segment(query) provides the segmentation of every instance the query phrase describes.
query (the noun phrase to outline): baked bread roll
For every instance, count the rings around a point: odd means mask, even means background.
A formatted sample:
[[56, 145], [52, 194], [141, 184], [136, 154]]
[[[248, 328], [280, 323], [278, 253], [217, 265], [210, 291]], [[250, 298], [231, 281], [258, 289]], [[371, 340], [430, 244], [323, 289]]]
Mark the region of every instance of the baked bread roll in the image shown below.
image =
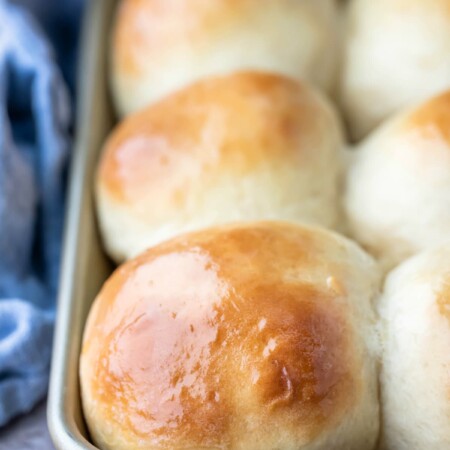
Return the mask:
[[350, 241], [327, 231], [281, 223], [260, 222], [206, 230], [182, 236], [153, 248], [119, 268], [106, 283], [94, 303], [85, 330], [80, 363], [81, 390], [84, 414], [93, 440], [102, 450], [157, 449], [301, 450], [369, 450], [374, 448], [378, 436], [379, 416], [376, 364], [378, 346], [373, 332], [374, 316], [372, 301], [377, 293], [378, 277], [374, 261]]
[[358, 148], [348, 173], [345, 202], [349, 225], [352, 234], [364, 247], [381, 260], [386, 270], [416, 252], [438, 245], [450, 238], [450, 90], [392, 119], [362, 142]]
[[450, 87], [450, 0], [351, 0], [347, 25], [347, 35], [343, 67], [342, 86], [342, 101], [349, 123], [353, 138], [360, 139], [390, 115], [402, 108], [417, 103]]
[[122, 0], [118, 8], [112, 43], [112, 85], [114, 98], [119, 114], [124, 116], [142, 108], [191, 83], [212, 75], [224, 75], [235, 71], [256, 69], [283, 74], [296, 78], [304, 78], [327, 90], [335, 86], [336, 78], [336, 65], [340, 48], [336, 0], [246, 0], [242, 1], [212, 0]]
[[450, 448], [450, 424], [449, 420], [450, 404], [449, 390], [450, 344], [450, 242], [441, 247], [419, 255], [405, 262], [388, 276], [384, 294], [380, 306], [380, 314], [384, 328], [385, 338], [382, 375], [381, 379], [382, 393], [383, 416], [382, 450], [441, 450]]
[[201, 81], [127, 119], [114, 131], [106, 144], [97, 177], [97, 201], [100, 223], [107, 251], [118, 262], [142, 252], [148, 247], [180, 233], [222, 223], [244, 220], [279, 219], [310, 222], [332, 227], [338, 225], [342, 138], [340, 124], [335, 111], [322, 97], [307, 86], [282, 76], [253, 72], [246, 72]]

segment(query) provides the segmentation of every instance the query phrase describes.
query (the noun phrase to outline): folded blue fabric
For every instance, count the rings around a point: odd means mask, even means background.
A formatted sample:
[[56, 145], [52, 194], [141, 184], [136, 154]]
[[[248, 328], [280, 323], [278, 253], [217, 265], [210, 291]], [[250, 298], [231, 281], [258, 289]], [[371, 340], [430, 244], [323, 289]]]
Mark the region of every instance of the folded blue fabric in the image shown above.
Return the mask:
[[63, 179], [69, 148], [68, 131], [70, 120], [69, 99], [60, 73], [54, 61], [53, 55], [36, 23], [26, 11], [6, 0], [0, 0], [0, 427], [18, 414], [29, 410], [45, 395], [47, 388], [59, 262], [63, 215]]

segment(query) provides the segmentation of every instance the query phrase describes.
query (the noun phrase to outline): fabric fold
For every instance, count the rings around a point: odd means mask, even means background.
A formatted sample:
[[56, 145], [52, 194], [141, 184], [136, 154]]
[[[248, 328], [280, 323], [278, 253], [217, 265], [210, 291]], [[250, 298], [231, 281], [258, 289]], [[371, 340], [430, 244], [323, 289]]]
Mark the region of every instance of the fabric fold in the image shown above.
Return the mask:
[[0, 0], [0, 427], [16, 415], [30, 410], [45, 394], [47, 390], [59, 265], [63, 221], [64, 175], [69, 149], [70, 102], [61, 74], [55, 63], [52, 52], [36, 22], [25, 10], [10, 2]]

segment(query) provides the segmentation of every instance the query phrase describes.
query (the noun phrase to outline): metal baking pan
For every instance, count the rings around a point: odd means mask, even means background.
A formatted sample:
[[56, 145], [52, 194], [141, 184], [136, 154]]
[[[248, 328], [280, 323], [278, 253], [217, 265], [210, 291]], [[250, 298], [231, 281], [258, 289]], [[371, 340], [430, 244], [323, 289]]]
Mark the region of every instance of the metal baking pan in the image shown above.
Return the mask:
[[89, 442], [81, 409], [78, 376], [78, 361], [84, 324], [92, 302], [104, 281], [112, 271], [113, 266], [102, 250], [99, 233], [96, 225], [93, 195], [94, 175], [100, 151], [105, 138], [114, 124], [114, 116], [109, 97], [107, 74], [107, 66], [108, 44], [115, 2], [114, 0], [93, 0], [86, 3], [87, 9], [84, 24], [81, 59], [79, 66], [79, 105], [75, 149], [71, 168], [60, 288], [58, 300], [57, 319], [55, 332], [47, 414], [50, 433], [57, 449], [66, 450], [97, 449]]

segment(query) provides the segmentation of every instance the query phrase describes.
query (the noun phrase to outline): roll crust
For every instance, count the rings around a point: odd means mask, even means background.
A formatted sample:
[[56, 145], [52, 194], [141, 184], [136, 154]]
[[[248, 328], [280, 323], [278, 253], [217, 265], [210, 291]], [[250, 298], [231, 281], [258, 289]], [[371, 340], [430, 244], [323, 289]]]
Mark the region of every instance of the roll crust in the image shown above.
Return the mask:
[[450, 407], [450, 382], [448, 377], [450, 337], [450, 243], [420, 254], [403, 263], [389, 274], [379, 308], [384, 335], [383, 369], [381, 379], [383, 414], [383, 430], [380, 448], [384, 450], [408, 450], [412, 448], [422, 450], [448, 448], [450, 444], [449, 411]]
[[347, 118], [352, 137], [359, 141], [386, 119], [402, 110], [450, 88], [450, 0], [350, 0], [346, 22], [347, 35], [342, 68], [341, 85], [341, 97], [343, 109]]
[[236, 71], [252, 69], [269, 71], [300, 79], [305, 78], [323, 88], [330, 89], [334, 86], [338, 50], [337, 9], [333, 0], [246, 0], [242, 1], [216, 0], [122, 0], [118, 9], [112, 43], [112, 83], [114, 96], [118, 110], [122, 116], [128, 115], [194, 82], [209, 76], [230, 74]]
[[352, 236], [380, 260], [387, 270], [416, 253], [443, 243], [450, 239], [450, 90], [439, 95], [392, 118], [360, 144], [347, 175], [346, 190], [344, 203]]
[[280, 449], [296, 448], [313, 449], [347, 449], [373, 448], [377, 434], [376, 374], [370, 324], [373, 319], [370, 302], [376, 291], [377, 278], [375, 265], [356, 246], [335, 235], [317, 229], [301, 228], [286, 223], [263, 223], [229, 226], [182, 236], [154, 248], [119, 268], [105, 285], [92, 308], [85, 332], [80, 367], [84, 411], [92, 436], [105, 449], [129, 449], [140, 443], [149, 449], [175, 448]]
[[137, 254], [154, 244], [180, 233], [212, 225], [242, 220], [281, 219], [321, 224], [327, 227], [338, 227], [340, 213], [339, 200], [342, 159], [342, 137], [340, 123], [335, 112], [325, 99], [308, 86], [282, 76], [257, 72], [241, 72], [233, 75], [203, 80], [127, 119], [115, 129], [105, 145], [97, 176], [97, 203], [100, 222], [107, 250], [118, 263]]

